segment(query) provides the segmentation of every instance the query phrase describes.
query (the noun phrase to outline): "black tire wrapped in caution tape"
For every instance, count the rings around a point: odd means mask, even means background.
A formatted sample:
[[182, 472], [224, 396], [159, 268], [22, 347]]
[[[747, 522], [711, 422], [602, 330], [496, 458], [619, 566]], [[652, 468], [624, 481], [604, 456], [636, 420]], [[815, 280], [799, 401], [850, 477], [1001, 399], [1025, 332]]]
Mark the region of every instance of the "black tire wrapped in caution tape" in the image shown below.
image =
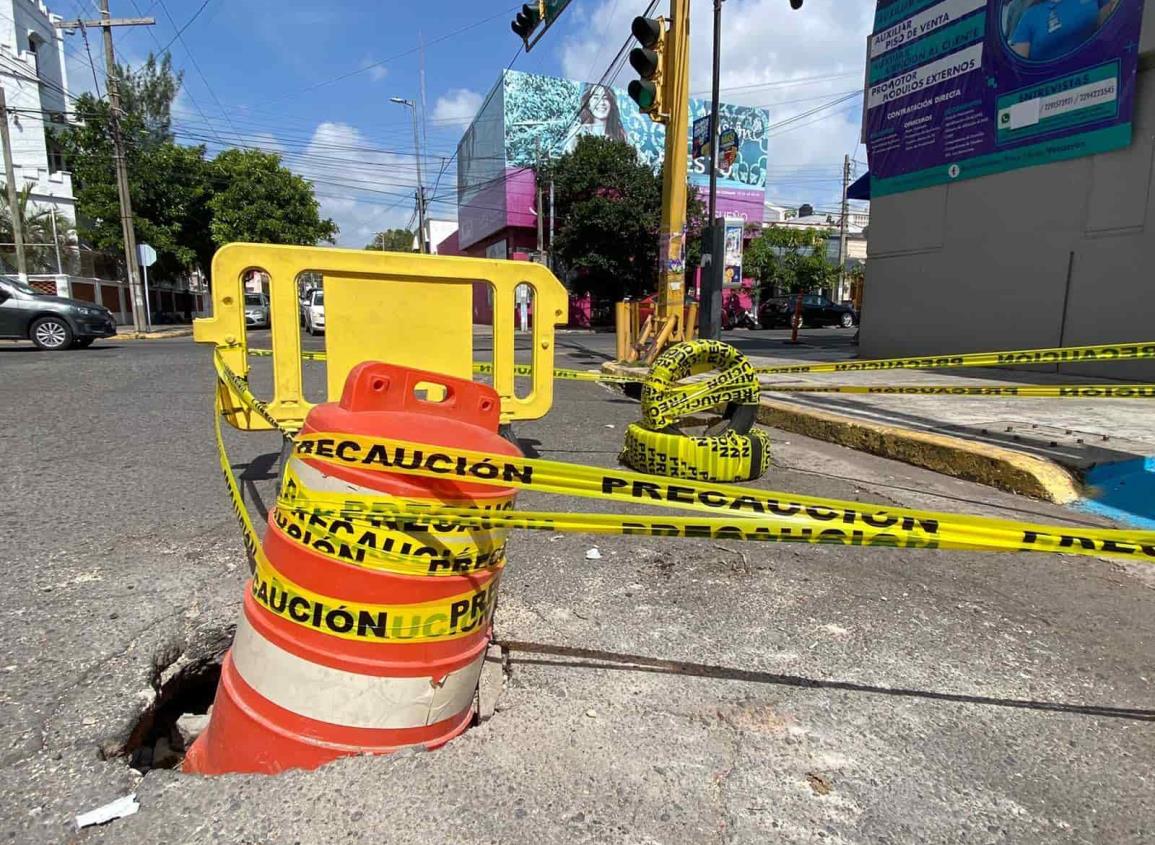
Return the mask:
[[[698, 340], [679, 344], [668, 349], [655, 360], [643, 385], [641, 396], [642, 411], [645, 425], [655, 431], [674, 425], [682, 418], [723, 404], [727, 405], [725, 417], [732, 420], [731, 428], [743, 433], [749, 430], [755, 420], [760, 388], [755, 369], [738, 349], [720, 341]], [[679, 384], [683, 379], [718, 369], [719, 375], [703, 381]], [[744, 406], [746, 410], [740, 413], [739, 409]]]
[[[770, 455], [769, 440], [765, 433], [753, 428], [758, 408], [759, 386], [755, 370], [738, 349], [719, 341], [693, 341], [672, 346], [656, 359], [642, 387], [641, 401], [644, 421], [628, 426], [621, 461], [636, 470], [677, 478], [719, 481], [743, 481], [758, 478], [768, 470]], [[678, 429], [678, 423], [691, 415], [714, 408], [724, 404], [723, 419], [700, 436], [687, 434]], [[720, 371], [712, 378], [682, 385], [682, 379], [714, 370]]]
[[621, 458], [626, 465], [636, 470], [666, 477], [705, 481], [730, 482], [753, 480], [762, 476], [770, 467], [770, 441], [765, 432], [759, 429], [752, 429], [745, 434], [730, 430], [721, 435], [694, 436], [668, 430], [656, 432], [634, 423], [628, 426]]

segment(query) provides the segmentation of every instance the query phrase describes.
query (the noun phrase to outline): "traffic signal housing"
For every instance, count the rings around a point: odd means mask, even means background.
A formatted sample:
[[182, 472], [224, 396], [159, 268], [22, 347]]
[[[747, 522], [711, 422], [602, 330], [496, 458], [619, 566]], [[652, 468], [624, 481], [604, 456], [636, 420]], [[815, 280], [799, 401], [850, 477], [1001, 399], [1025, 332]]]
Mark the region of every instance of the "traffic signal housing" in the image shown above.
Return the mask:
[[632, 21], [631, 30], [640, 45], [629, 53], [629, 62], [641, 78], [629, 82], [627, 91], [641, 111], [649, 115], [655, 122], [664, 123], [666, 118], [664, 90], [664, 69], [667, 26], [665, 19], [639, 16]]
[[539, 2], [524, 4], [511, 24], [511, 29], [524, 41], [528, 41], [532, 33], [544, 17], [544, 2]]

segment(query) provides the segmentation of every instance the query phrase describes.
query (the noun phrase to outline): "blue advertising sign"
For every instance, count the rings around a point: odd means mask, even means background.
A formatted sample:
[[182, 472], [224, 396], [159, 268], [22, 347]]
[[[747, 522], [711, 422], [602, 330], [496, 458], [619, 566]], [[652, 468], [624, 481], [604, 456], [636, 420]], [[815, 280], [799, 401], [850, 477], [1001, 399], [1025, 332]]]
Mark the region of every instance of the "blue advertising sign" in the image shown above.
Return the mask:
[[695, 119], [692, 125], [692, 144], [691, 155], [694, 159], [710, 157], [710, 128], [711, 120], [709, 114]]
[[1130, 144], [1143, 0], [879, 0], [868, 50], [868, 74], [864, 122], [870, 160], [872, 197], [1122, 148]]

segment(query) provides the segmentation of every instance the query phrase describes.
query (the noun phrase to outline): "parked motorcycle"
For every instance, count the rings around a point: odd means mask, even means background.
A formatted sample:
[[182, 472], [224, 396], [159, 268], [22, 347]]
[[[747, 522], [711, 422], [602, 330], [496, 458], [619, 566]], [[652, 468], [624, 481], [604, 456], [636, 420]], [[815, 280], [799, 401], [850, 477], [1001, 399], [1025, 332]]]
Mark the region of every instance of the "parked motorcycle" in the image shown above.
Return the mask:
[[722, 310], [722, 328], [728, 330], [737, 328], [750, 329], [758, 329], [759, 325], [755, 308], [743, 308], [739, 305], [735, 304]]

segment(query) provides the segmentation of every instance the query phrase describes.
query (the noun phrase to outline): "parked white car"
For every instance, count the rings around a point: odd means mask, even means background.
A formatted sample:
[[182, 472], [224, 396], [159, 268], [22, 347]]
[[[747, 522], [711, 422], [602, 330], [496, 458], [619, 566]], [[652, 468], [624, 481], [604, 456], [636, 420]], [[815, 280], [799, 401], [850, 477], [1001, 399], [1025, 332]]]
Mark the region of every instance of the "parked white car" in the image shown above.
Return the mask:
[[325, 331], [324, 291], [320, 289], [315, 289], [308, 292], [302, 306], [302, 322], [307, 332], [312, 336]]

